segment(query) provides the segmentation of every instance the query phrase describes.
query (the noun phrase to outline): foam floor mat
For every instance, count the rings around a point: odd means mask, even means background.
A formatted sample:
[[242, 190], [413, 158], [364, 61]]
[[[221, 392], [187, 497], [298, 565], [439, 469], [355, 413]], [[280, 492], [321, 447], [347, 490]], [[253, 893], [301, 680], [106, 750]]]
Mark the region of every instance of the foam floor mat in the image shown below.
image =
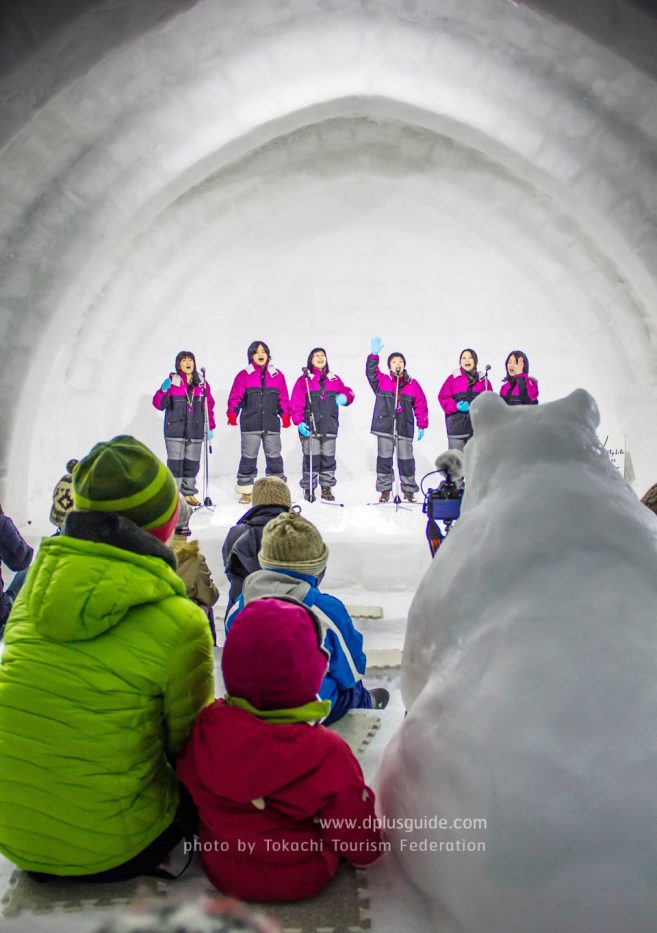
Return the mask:
[[[142, 877], [128, 881], [110, 884], [69, 882], [40, 883], [32, 880], [26, 873], [16, 869], [11, 872], [0, 900], [0, 931], [30, 931], [30, 919], [50, 915], [52, 919], [47, 926], [52, 933], [72, 929], [65, 916], [78, 915], [75, 929], [90, 933], [102, 924], [103, 915], [115, 913], [122, 907], [143, 899], [172, 900], [203, 895], [219, 895], [207, 880], [196, 857], [193, 864], [180, 880], [173, 882]], [[367, 875], [344, 862], [327, 889], [308, 901], [281, 905], [258, 904], [262, 912], [276, 919], [285, 933], [362, 933], [370, 929], [367, 895]], [[330, 728], [342, 736], [357, 756], [364, 752], [380, 728], [381, 718], [369, 712], [352, 710]], [[88, 925], [81, 925], [83, 915], [91, 914]]]
[[356, 756], [362, 753], [372, 740], [381, 724], [380, 717], [357, 710], [350, 710], [344, 717], [328, 727], [339, 734], [347, 743]]
[[400, 668], [402, 663], [402, 651], [399, 649], [382, 648], [384, 649], [375, 649], [367, 651], [367, 669], [393, 669]]
[[[30, 919], [50, 915], [48, 929], [59, 932], [72, 929], [71, 914], [79, 914], [74, 928], [92, 933], [112, 914], [129, 904], [155, 900], [177, 902], [206, 895], [221, 897], [203, 876], [185, 877], [178, 882], [142, 878], [113, 884], [86, 884], [63, 882], [41, 884], [32, 880], [23, 872], [16, 870], [11, 875], [8, 886], [1, 900], [0, 930], [11, 933], [12, 929], [27, 931], [31, 929]], [[366, 933], [370, 928], [366, 873], [343, 862], [330, 885], [310, 900], [285, 904], [256, 904], [252, 905], [279, 923], [283, 933]], [[81, 925], [82, 918], [88, 915], [90, 921]]]

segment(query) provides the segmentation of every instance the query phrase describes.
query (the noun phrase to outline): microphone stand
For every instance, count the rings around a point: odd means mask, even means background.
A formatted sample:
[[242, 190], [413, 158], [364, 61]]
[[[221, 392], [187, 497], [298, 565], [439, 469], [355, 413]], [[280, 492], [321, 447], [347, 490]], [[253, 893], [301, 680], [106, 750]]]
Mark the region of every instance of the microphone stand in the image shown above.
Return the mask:
[[316, 500], [313, 487], [313, 438], [317, 436], [315, 416], [312, 406], [312, 400], [309, 385], [309, 378], [308, 369], [304, 367], [303, 371], [305, 379], [308, 407], [310, 415], [310, 420], [311, 434], [308, 439], [309, 459], [309, 502], [313, 504]]
[[[393, 418], [393, 438], [392, 467], [395, 478], [395, 493], [393, 500], [395, 507], [395, 511], [402, 509], [411, 511], [410, 507], [405, 507], [401, 505], [399, 468], [398, 445], [398, 429], [397, 412], [399, 393], [399, 382], [400, 374], [396, 372], [396, 387]], [[395, 465], [394, 461], [397, 452], [397, 468], [395, 474]]]
[[204, 421], [204, 438], [203, 442], [204, 454], [203, 485], [203, 507], [212, 508], [214, 504], [208, 494], [209, 476], [209, 454], [212, 453], [212, 447], [208, 437], [209, 433], [209, 420], [207, 396], [206, 371], [204, 367], [200, 367], [203, 379], [202, 390]]

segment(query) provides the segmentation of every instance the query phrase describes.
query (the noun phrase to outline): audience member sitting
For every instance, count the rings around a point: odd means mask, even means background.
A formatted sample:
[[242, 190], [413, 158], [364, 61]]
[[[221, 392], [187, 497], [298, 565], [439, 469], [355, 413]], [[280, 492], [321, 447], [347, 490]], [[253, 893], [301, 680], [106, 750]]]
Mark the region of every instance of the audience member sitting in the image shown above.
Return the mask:
[[331, 701], [330, 712], [325, 720], [327, 724], [338, 720], [351, 708], [385, 708], [389, 699], [389, 693], [384, 687], [369, 691], [364, 687], [361, 677], [365, 672], [366, 664], [362, 634], [356, 630], [344, 604], [336, 597], [320, 592], [318, 587], [325, 573], [328, 557], [328, 550], [317, 528], [296, 512], [286, 512], [268, 522], [263, 531], [259, 562], [263, 569], [251, 574], [244, 583], [243, 591], [226, 619], [227, 633], [240, 612], [252, 600], [267, 596], [281, 596], [290, 597], [310, 608], [319, 616], [323, 632], [323, 645], [328, 651], [330, 663], [319, 692], [321, 697]]
[[25, 578], [25, 571], [31, 561], [33, 554], [33, 549], [24, 540], [12, 520], [6, 516], [0, 506], [0, 559], [10, 570], [18, 572], [6, 590], [0, 573], [0, 636], [1, 638], [11, 609]]
[[213, 607], [219, 598], [219, 591], [213, 580], [205, 558], [201, 551], [197, 540], [190, 540], [191, 530], [188, 523], [191, 516], [191, 508], [181, 494], [179, 500], [180, 510], [176, 529], [170, 545], [176, 557], [178, 574], [185, 584], [187, 596], [203, 609], [207, 616], [212, 634], [213, 644], [216, 645], [216, 632]]
[[79, 461], [76, 459], [70, 459], [66, 465], [66, 472], [57, 483], [53, 491], [52, 504], [50, 515], [50, 521], [56, 528], [55, 535], [61, 534], [65, 518], [69, 511], [73, 510], [72, 472]]
[[178, 775], [190, 793], [199, 811], [201, 858], [209, 880], [225, 894], [249, 900], [279, 902], [313, 897], [329, 883], [339, 867], [341, 856], [358, 866], [367, 866], [376, 860], [384, 847], [376, 821], [374, 793], [366, 786], [359, 763], [342, 737], [319, 724], [330, 710], [330, 701], [317, 699], [327, 666], [320, 622], [313, 612], [294, 600], [271, 598], [250, 601], [231, 626], [222, 655], [222, 669], [227, 695], [202, 711], [177, 764]]
[[651, 486], [642, 497], [641, 502], [649, 508], [653, 513], [657, 514], [657, 483]]
[[254, 483], [252, 491], [252, 506], [229, 531], [223, 544], [222, 553], [225, 572], [230, 584], [227, 610], [227, 614], [242, 591], [244, 579], [251, 573], [260, 569], [258, 558], [264, 527], [271, 519], [291, 509], [291, 498], [290, 491], [286, 483], [278, 477], [264, 477]]
[[122, 436], [95, 445], [73, 471], [74, 510], [66, 516], [63, 535], [44, 538], [7, 625], [0, 675], [0, 852], [39, 881], [61, 876], [104, 881], [120, 880], [152, 871], [191, 828], [192, 815], [181, 802], [173, 765], [199, 711], [213, 699], [213, 657], [205, 614], [186, 597], [184, 584], [175, 572], [175, 558], [166, 544], [174, 529], [178, 510], [178, 493], [173, 476], [148, 448], [132, 437]]

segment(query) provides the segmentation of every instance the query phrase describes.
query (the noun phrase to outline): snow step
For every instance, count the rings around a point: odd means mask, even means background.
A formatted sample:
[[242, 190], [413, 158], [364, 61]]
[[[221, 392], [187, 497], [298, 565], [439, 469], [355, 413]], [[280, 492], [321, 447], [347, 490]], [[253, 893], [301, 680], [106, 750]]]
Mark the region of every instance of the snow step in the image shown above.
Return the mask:
[[347, 611], [352, 618], [362, 618], [383, 619], [383, 608], [379, 606], [355, 605], [347, 605], [346, 607]]

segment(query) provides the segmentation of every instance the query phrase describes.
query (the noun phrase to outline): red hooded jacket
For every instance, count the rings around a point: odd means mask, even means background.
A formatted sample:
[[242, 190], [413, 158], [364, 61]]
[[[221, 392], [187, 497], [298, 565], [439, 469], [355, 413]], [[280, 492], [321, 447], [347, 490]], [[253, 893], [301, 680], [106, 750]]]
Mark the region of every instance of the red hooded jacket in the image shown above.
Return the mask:
[[[247, 900], [288, 901], [311, 897], [326, 886], [338, 868], [341, 855], [360, 867], [374, 862], [382, 852], [382, 836], [376, 825], [374, 794], [366, 785], [358, 762], [342, 738], [319, 724], [300, 722], [274, 724], [220, 699], [202, 711], [177, 765], [177, 773], [190, 792], [199, 810], [201, 857], [208, 878], [225, 894]], [[270, 598], [251, 602], [236, 619], [228, 634], [221, 664], [229, 696], [246, 700], [259, 710], [291, 709], [315, 700], [326, 666], [326, 656], [319, 649], [314, 619], [304, 607], [292, 602]]]

